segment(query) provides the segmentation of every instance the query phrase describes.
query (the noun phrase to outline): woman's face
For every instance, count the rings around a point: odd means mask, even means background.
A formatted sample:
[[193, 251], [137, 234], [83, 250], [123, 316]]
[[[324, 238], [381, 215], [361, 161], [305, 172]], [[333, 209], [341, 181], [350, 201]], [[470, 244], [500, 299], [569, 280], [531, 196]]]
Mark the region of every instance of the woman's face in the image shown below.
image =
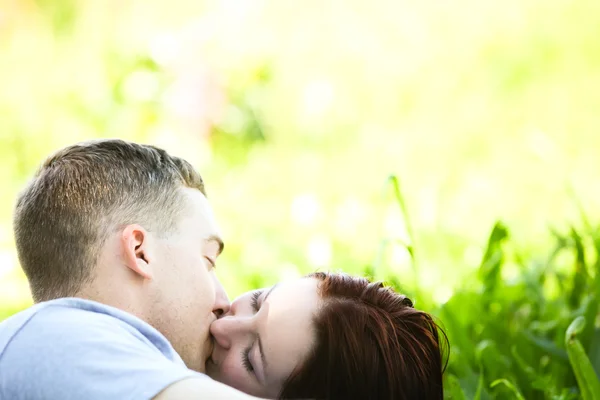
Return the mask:
[[214, 350], [206, 366], [207, 374], [214, 379], [255, 396], [272, 398], [277, 397], [285, 381], [294, 369], [305, 359], [312, 347], [314, 340], [313, 317], [319, 305], [317, 290], [318, 281], [313, 278], [303, 278], [245, 294], [236, 299], [231, 305], [230, 311], [211, 325], [210, 330], [215, 339]]

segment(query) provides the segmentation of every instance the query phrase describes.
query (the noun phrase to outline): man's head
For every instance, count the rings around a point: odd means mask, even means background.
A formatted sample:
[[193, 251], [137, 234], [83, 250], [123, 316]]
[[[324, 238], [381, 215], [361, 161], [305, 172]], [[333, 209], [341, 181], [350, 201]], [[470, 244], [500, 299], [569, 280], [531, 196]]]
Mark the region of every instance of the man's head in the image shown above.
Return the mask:
[[214, 264], [223, 247], [211, 209], [206, 199], [203, 181], [190, 164], [155, 147], [116, 140], [102, 140], [66, 147], [46, 160], [30, 183], [18, 198], [14, 220], [15, 237], [20, 263], [28, 278], [33, 297], [36, 302], [62, 297], [83, 297], [123, 309], [147, 321], [167, 337], [189, 367], [202, 371], [210, 350], [208, 327], [217, 314], [228, 310], [229, 302], [214, 273]]

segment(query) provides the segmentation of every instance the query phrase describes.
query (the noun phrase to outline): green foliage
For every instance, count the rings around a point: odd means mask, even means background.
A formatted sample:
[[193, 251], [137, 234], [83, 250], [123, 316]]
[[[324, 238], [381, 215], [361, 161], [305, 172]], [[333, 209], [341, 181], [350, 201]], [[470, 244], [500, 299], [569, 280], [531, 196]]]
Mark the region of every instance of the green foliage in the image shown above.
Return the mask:
[[[557, 235], [557, 252], [570, 252], [573, 256], [567, 265], [553, 261], [554, 257], [549, 257], [549, 263], [522, 260], [521, 274], [512, 280], [501, 279], [501, 270], [509, 258], [511, 245], [507, 228], [501, 223], [497, 223], [492, 230], [484, 257], [476, 279], [458, 289], [452, 298], [438, 309], [451, 343], [451, 350], [446, 387], [449, 395], [459, 392], [457, 386], [470, 398], [527, 399], [559, 399], [574, 398], [595, 399], [600, 393], [599, 368], [597, 361], [600, 336], [597, 325], [598, 293], [596, 285], [597, 271], [591, 272], [597, 263], [599, 255], [594, 244], [598, 242], [597, 230], [571, 228], [569, 232]], [[562, 281], [565, 285], [557, 290], [552, 281]], [[586, 257], [594, 259], [586, 263]]]
[[567, 330], [565, 339], [568, 355], [580, 389], [581, 394], [584, 400], [596, 400], [600, 399], [600, 381], [594, 369], [582, 344], [576, 336], [582, 333], [587, 322], [583, 316], [579, 316], [570, 324]]
[[[555, 243], [548, 254], [526, 259], [519, 254], [506, 225], [499, 221], [493, 226], [479, 268], [459, 286], [449, 300], [435, 309], [450, 340], [451, 348], [446, 376], [446, 399], [569, 399], [574, 398], [595, 399], [600, 393], [598, 354], [600, 330], [597, 326], [598, 296], [599, 230], [591, 228], [588, 222], [584, 228], [570, 227], [564, 234], [554, 231]], [[519, 274], [511, 279], [502, 278], [502, 270], [508, 262], [517, 262], [520, 266]], [[407, 214], [396, 180], [391, 180], [397, 193], [396, 200], [403, 213]], [[387, 281], [397, 281], [396, 277], [389, 275]], [[416, 288], [409, 288], [413, 292], [421, 292]]]

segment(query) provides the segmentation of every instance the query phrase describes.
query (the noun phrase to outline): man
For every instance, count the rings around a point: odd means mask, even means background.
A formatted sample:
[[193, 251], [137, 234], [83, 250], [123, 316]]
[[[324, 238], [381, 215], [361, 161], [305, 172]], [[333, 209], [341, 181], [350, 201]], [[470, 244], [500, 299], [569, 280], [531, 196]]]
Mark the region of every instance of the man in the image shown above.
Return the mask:
[[20, 263], [28, 279], [35, 305], [0, 324], [0, 399], [220, 399], [248, 399], [252, 398], [192, 370], [203, 372], [212, 345], [208, 327], [219, 315], [228, 311], [229, 301], [214, 272], [217, 258], [223, 249], [223, 243], [205, 194], [203, 181], [190, 164], [155, 147], [116, 140], [102, 140], [70, 146], [48, 158], [18, 199], [14, 219], [14, 231]]

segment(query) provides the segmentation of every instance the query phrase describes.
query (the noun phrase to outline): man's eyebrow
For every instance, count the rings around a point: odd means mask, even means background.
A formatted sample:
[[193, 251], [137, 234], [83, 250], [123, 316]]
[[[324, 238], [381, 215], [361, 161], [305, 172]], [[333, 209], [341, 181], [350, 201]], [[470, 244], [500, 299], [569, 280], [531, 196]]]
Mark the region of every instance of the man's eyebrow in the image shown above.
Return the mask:
[[[264, 379], [266, 384], [267, 378], [267, 369], [268, 365], [263, 348], [263, 346], [260, 334], [257, 333], [257, 338], [260, 356], [262, 361]], [[272, 292], [278, 285], [279, 284], [274, 284], [268, 291], [261, 302], [261, 306], [266, 301], [268, 297]]]
[[215, 242], [218, 244], [219, 248], [218, 253], [216, 254], [220, 255], [223, 251], [224, 247], [224, 243], [220, 236], [216, 235], [211, 235], [205, 240], [208, 242]]

